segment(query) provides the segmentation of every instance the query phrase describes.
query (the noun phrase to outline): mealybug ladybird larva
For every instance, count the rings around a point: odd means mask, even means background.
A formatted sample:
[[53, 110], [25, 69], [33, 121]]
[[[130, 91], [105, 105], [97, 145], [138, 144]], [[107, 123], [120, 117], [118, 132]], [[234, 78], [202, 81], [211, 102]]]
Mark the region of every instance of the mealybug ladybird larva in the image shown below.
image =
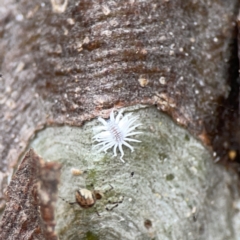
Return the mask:
[[119, 111], [115, 119], [114, 115], [114, 111], [113, 110], [110, 114], [110, 118], [109, 120], [105, 120], [99, 116], [98, 120], [104, 125], [100, 127], [99, 126], [100, 133], [99, 133], [93, 137], [94, 141], [100, 142], [95, 146], [101, 146], [101, 147], [98, 152], [102, 151], [107, 152], [107, 150], [113, 147], [114, 156], [117, 156], [117, 148], [118, 148], [121, 154], [120, 158], [123, 163], [125, 161], [123, 160], [124, 152], [122, 146], [124, 145], [129, 148], [130, 148], [133, 153], [134, 149], [128, 142], [142, 142], [140, 141], [129, 137], [134, 135], [141, 134], [141, 132], [135, 131], [134, 131], [138, 126], [143, 125], [139, 123], [134, 125], [134, 123], [138, 120], [138, 116], [132, 116], [132, 113], [127, 114], [123, 116], [121, 111]]

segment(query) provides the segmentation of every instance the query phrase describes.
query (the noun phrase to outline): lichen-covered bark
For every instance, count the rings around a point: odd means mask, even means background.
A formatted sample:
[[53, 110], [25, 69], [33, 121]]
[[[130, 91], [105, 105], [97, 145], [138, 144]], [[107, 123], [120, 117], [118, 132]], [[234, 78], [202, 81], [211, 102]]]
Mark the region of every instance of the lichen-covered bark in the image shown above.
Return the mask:
[[[117, 157], [113, 157], [113, 149], [109, 150], [107, 154], [97, 152], [91, 139], [94, 134], [94, 127], [101, 125], [97, 120], [87, 122], [82, 128], [65, 126], [48, 128], [40, 132], [32, 144], [35, 150], [46, 159], [58, 161], [63, 164], [59, 197], [56, 210], [56, 219], [57, 223], [56, 230], [61, 240], [76, 239], [100, 239], [104, 240], [123, 239], [130, 240], [135, 239], [142, 240], [153, 239], [170, 240], [174, 239], [195, 240], [238, 240], [238, 228], [231, 227], [239, 224], [239, 219], [234, 216], [233, 202], [239, 198], [237, 187], [237, 177], [232, 171], [228, 171], [223, 167], [213, 164], [211, 155], [203, 146], [186, 131], [177, 126], [165, 115], [152, 108], [145, 108], [141, 105], [131, 109], [125, 109], [125, 113], [132, 111], [134, 116], [138, 115], [142, 124], [138, 129], [143, 133], [136, 137], [142, 143], [133, 143], [135, 150], [132, 154], [129, 149], [124, 147], [124, 154], [125, 163], [120, 162], [120, 153]], [[71, 205], [60, 198], [75, 203], [75, 191], [81, 188], [100, 191], [103, 195], [102, 199], [98, 200], [93, 208], [84, 209], [77, 205]], [[117, 206], [111, 202], [120, 202]], [[105, 210], [113, 208], [112, 212]], [[81, 173], [76, 174], [77, 170]]]

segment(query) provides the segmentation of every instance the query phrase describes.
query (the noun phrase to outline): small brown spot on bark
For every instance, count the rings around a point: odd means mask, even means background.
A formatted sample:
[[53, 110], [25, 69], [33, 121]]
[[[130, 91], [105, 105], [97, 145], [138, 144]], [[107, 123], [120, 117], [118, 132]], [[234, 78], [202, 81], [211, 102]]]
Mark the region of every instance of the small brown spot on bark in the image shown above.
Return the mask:
[[152, 227], [152, 223], [151, 220], [147, 219], [144, 221], [144, 226], [148, 229], [150, 229]]

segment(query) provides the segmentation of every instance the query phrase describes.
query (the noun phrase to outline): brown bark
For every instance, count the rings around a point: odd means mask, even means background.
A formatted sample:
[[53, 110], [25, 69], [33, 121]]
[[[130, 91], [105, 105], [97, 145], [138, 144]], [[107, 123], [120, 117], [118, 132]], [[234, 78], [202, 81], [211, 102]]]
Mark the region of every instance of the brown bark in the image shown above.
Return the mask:
[[99, 115], [107, 116], [109, 109], [140, 103], [152, 104], [172, 115], [175, 120], [200, 136], [207, 144], [210, 134], [220, 134], [215, 128], [217, 121], [216, 104], [219, 99], [228, 95], [229, 61], [234, 35], [234, 23], [237, 1], [202, 2], [182, 1], [128, 1], [114, 2], [90, 1], [70, 2], [60, 13], [56, 13], [56, 1], [49, 2], [29, 1], [25, 0], [18, 3], [2, 0], [1, 33], [1, 67], [3, 76], [1, 80], [1, 170], [5, 171], [15, 165], [18, 158], [22, 153], [35, 131], [45, 124], [67, 123], [80, 126], [83, 121]]
[[54, 208], [57, 197], [57, 185], [59, 181], [60, 174], [59, 176], [60, 165], [56, 163], [45, 163], [33, 150], [29, 150], [17, 170], [7, 189], [7, 205], [2, 217], [0, 224], [0, 239], [10, 240], [11, 239], [47, 239], [51, 240], [58, 239], [54, 232]]

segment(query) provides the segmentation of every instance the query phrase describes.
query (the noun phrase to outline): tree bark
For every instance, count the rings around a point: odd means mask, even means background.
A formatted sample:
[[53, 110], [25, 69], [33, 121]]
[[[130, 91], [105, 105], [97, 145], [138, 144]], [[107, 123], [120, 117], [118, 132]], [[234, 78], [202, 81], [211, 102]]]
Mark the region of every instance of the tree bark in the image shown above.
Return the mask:
[[[75, 154], [78, 148], [73, 148], [74, 140], [89, 142], [87, 137], [71, 136], [70, 131], [78, 131], [82, 134], [86, 122], [92, 127], [89, 121], [99, 116], [107, 118], [112, 110], [132, 106], [138, 107], [125, 111], [135, 111], [143, 117], [143, 124], [146, 120], [146, 113], [153, 122], [142, 129], [147, 136], [153, 124], [157, 128], [155, 116], [166, 118], [152, 110], [136, 110], [141, 108], [139, 104], [154, 106], [168, 114], [173, 121], [187, 129], [191, 134], [201, 140], [210, 152], [214, 154], [215, 161], [239, 160], [238, 97], [238, 71], [236, 23], [236, 17], [239, 5], [239, 1], [184, 1], [159, 0], [143, 1], [132, 0], [126, 1], [102, 1], [98, 0], [68, 1], [53, 0], [49, 1], [25, 0], [18, 2], [1, 0], [0, 35], [0, 60], [2, 76], [0, 83], [0, 127], [1, 135], [0, 140], [1, 198], [3, 203], [3, 189], [9, 176], [28, 147], [31, 139], [40, 130], [45, 127], [44, 135], [37, 135], [32, 145], [48, 160], [48, 152], [54, 151], [50, 158], [71, 165], [79, 165], [69, 159], [70, 153], [65, 147], [73, 150], [75, 159], [81, 159], [81, 167], [86, 171], [94, 165], [89, 158], [99, 159], [101, 155], [97, 155], [88, 148], [88, 154], [84, 154], [85, 145], [80, 148], [83, 153]], [[158, 227], [162, 215], [155, 209], [164, 208], [156, 204], [158, 197], [148, 200], [145, 196], [152, 178], [151, 166], [156, 167], [158, 174], [163, 177], [164, 182], [178, 174], [169, 172], [164, 175], [157, 160], [157, 154], [174, 151], [174, 123], [166, 131], [171, 132], [167, 139], [169, 145], [156, 136], [149, 136], [148, 144], [142, 144], [140, 154], [143, 167], [136, 166], [138, 177], [136, 190], [141, 194], [136, 198], [137, 194], [131, 193], [132, 183], [126, 187], [121, 180], [112, 192], [118, 197], [126, 196], [140, 202], [132, 205], [126, 200], [115, 211], [126, 211], [137, 206], [141, 210], [146, 199], [151, 206], [147, 207], [151, 214], [157, 213], [155, 217], [142, 215], [137, 210], [133, 214], [133, 235], [129, 235], [128, 240], [133, 236], [142, 238], [160, 235]], [[203, 198], [189, 208], [195, 214], [195, 209], [202, 209], [206, 204], [206, 210], [209, 206], [204, 199], [208, 202], [216, 179], [221, 179], [219, 186], [229, 181], [233, 184], [234, 193], [239, 194], [235, 187], [235, 174], [231, 178], [222, 167], [211, 165], [211, 157], [199, 146], [206, 156], [195, 161], [206, 164], [201, 172], [198, 191], [203, 191], [201, 184], [207, 184]], [[189, 232], [197, 234], [186, 238], [188, 230], [184, 233], [178, 225], [176, 233], [168, 218], [169, 224], [162, 225], [166, 239], [174, 239], [181, 231], [185, 239], [203, 239], [207, 236], [202, 227], [189, 225]], [[80, 186], [90, 188], [91, 179], [103, 192], [113, 180], [111, 174], [108, 177], [100, 166], [92, 173], [82, 178], [87, 178], [87, 183]], [[226, 210], [223, 214], [228, 231], [220, 236], [234, 238], [234, 230], [228, 227], [233, 215]], [[221, 200], [229, 207], [234, 199], [224, 186]], [[52, 130], [51, 126], [60, 126], [65, 124], [78, 127], [64, 133], [65, 128], [54, 128], [57, 133]], [[115, 168], [121, 169], [116, 161], [111, 167], [108, 154], [105, 160], [110, 172]], [[161, 149], [165, 143], [169, 150], [154, 153], [152, 160], [148, 161], [153, 149]], [[96, 232], [91, 229], [90, 233], [84, 230], [81, 236], [89, 234], [102, 236], [101, 230], [96, 227]], [[136, 170], [126, 169], [115, 178], [129, 179], [122, 173], [130, 174]], [[190, 178], [182, 182], [181, 189], [194, 183]], [[61, 226], [71, 223], [75, 226], [78, 222], [67, 221], [62, 225], [61, 213], [57, 212]], [[216, 216], [209, 211], [210, 216], [203, 213], [202, 221]], [[101, 174], [106, 181], [103, 186], [97, 185]], [[132, 226], [116, 226], [117, 234], [123, 234], [121, 228]], [[139, 182], [144, 175], [146, 180], [144, 189]], [[69, 234], [59, 226], [58, 230], [60, 235]], [[43, 138], [46, 143], [49, 138], [48, 145], [35, 143]], [[71, 187], [68, 192], [69, 196], [74, 196], [75, 189]], [[60, 136], [63, 131], [63, 139], [58, 142], [54, 135]], [[181, 147], [190, 155], [187, 144]], [[175, 208], [173, 200], [166, 209]], [[208, 186], [210, 176], [216, 177]], [[145, 219], [148, 225], [154, 224], [149, 229], [144, 224]], [[181, 205], [181, 215], [187, 210]], [[217, 200], [221, 191], [212, 197]], [[187, 172], [189, 162], [183, 164]], [[209, 231], [209, 239], [216, 233]], [[220, 234], [219, 229], [214, 224], [213, 228]], [[56, 144], [60, 146], [57, 151], [53, 150]], [[85, 158], [90, 160], [83, 166]], [[174, 170], [180, 164], [171, 166]], [[149, 143], [154, 143], [154, 148], [150, 147]], [[181, 170], [179, 178], [185, 174]], [[143, 169], [151, 175], [146, 176]], [[139, 236], [134, 235], [140, 229]], [[220, 102], [225, 108], [219, 107]], [[221, 209], [216, 207], [218, 214]], [[70, 160], [65, 162], [64, 157]]]
[[[136, 138], [142, 143], [133, 143], [134, 150], [132, 154], [129, 148], [124, 148], [124, 157], [125, 163], [121, 162], [119, 152], [117, 157], [113, 157], [113, 149], [109, 150], [107, 154], [97, 152], [92, 139], [94, 135], [94, 128], [100, 124], [97, 120], [90, 121], [80, 128], [67, 126], [57, 127], [50, 127], [40, 132], [31, 145], [41, 156], [48, 160], [61, 162], [63, 166], [59, 191], [59, 198], [56, 210], [56, 230], [60, 239], [84, 239], [92, 237], [96, 239], [137, 239], [141, 240], [152, 239], [167, 239], [212, 240], [237, 239], [238, 223], [232, 204], [238, 199], [237, 175], [232, 171], [228, 171], [223, 167], [213, 163], [211, 154], [195, 139], [185, 130], [175, 125], [167, 116], [153, 108], [135, 106], [134, 108], [126, 109], [124, 113], [133, 112], [134, 116], [139, 116], [141, 125], [138, 130], [143, 133]], [[101, 192], [103, 196], [94, 206], [85, 210], [76, 204], [71, 206], [68, 202], [75, 202], [75, 192], [80, 189], [86, 189]], [[106, 210], [114, 208], [110, 211]]]

